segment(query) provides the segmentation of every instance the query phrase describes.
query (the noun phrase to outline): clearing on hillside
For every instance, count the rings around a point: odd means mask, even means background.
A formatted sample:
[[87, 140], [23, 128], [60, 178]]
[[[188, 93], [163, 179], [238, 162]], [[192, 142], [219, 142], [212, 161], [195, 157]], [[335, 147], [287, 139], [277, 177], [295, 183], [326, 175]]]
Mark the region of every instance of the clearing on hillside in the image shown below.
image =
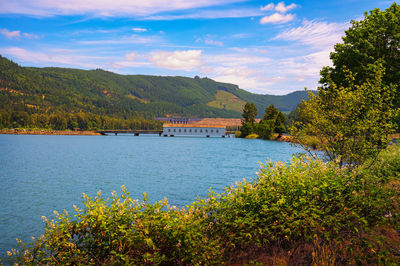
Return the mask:
[[213, 101], [208, 103], [209, 106], [221, 109], [230, 110], [241, 112], [242, 112], [244, 106], [246, 102], [238, 98], [238, 97], [231, 93], [222, 90], [218, 90], [216, 96], [216, 100]]

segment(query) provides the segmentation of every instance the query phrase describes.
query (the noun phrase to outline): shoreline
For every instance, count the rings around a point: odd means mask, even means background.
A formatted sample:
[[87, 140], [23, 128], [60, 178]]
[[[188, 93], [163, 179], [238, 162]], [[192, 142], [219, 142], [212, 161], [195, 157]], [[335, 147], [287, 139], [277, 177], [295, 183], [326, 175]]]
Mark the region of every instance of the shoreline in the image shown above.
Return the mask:
[[[96, 136], [100, 136], [101, 134], [96, 130], [85, 130], [81, 131], [63, 130], [45, 130], [41, 129], [37, 130], [25, 129], [1, 129], [0, 131], [0, 135], [56, 135], [69, 135]], [[294, 142], [292, 138], [292, 136], [284, 134], [279, 139], [276, 135], [270, 140], [272, 140], [280, 142], [286, 142], [290, 143]], [[396, 140], [400, 142], [400, 133], [396, 133], [391, 136], [393, 140]]]
[[0, 130], [0, 134], [15, 135], [86, 135], [84, 136], [102, 135], [99, 133], [95, 130], [76, 131], [66, 130], [37, 130], [15, 129], [12, 129], [8, 130]]

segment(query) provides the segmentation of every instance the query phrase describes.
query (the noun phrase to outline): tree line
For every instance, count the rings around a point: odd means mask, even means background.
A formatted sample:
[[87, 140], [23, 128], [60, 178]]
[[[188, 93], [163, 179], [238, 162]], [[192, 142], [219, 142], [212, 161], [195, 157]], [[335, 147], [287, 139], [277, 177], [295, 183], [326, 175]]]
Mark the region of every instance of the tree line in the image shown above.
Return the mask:
[[34, 113], [30, 114], [25, 111], [8, 111], [10, 112], [0, 111], [0, 129], [9, 128], [41, 128], [59, 130], [72, 130], [76, 129], [83, 130], [114, 129], [162, 129], [162, 122], [154, 120], [148, 120], [140, 118], [119, 118], [80, 112], [76, 113], [53, 113], [49, 114], [41, 113]]
[[287, 120], [285, 115], [277, 109], [274, 105], [270, 105], [265, 109], [265, 113], [262, 119], [257, 123], [255, 119], [257, 116], [258, 111], [254, 103], [246, 103], [243, 109], [242, 120], [242, 124], [239, 136], [243, 138], [250, 137], [248, 136], [252, 135], [257, 138], [267, 139], [271, 138], [274, 132], [279, 134], [278, 138], [284, 133], [286, 132], [285, 121]]

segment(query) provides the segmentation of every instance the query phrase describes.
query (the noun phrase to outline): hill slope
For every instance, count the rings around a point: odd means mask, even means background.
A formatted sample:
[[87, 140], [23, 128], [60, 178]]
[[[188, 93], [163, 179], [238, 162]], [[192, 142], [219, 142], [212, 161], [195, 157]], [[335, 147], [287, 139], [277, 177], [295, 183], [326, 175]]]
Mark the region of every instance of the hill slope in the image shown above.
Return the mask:
[[138, 117], [153, 118], [159, 116], [215, 117], [240, 117], [243, 104], [248, 101], [255, 103], [261, 117], [266, 106], [273, 104], [282, 111], [288, 112], [295, 109], [298, 103], [307, 96], [305, 92], [295, 92], [284, 96], [264, 95], [254, 94], [241, 89], [236, 85], [218, 82], [207, 78], [169, 77], [138, 75], [121, 75], [99, 69], [93, 70], [86, 70], [62, 68], [42, 68], [22, 67], [7, 59], [0, 56], [0, 111], [10, 111], [17, 110], [32, 113], [73, 113], [82, 112], [121, 118]]

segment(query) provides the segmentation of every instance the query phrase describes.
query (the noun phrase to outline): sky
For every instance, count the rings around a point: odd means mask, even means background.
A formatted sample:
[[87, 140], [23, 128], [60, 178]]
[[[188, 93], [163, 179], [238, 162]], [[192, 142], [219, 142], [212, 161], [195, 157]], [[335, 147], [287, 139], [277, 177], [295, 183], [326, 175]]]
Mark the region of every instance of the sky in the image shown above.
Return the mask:
[[121, 74], [139, 74], [168, 76], [207, 77], [218, 81], [236, 84], [241, 88], [255, 93], [281, 95], [306, 88], [314, 89], [318, 86], [319, 72], [323, 66], [331, 65], [329, 53], [333, 51], [334, 44], [340, 42], [345, 30], [350, 27], [350, 20], [362, 20], [364, 12], [376, 8], [387, 9], [394, 1], [350, 0], [313, 1], [309, 0], [292, 1], [214, 0], [0, 0], [0, 54], [23, 66], [46, 67], [62, 67], [86, 69], [94, 69], [99, 68]]

